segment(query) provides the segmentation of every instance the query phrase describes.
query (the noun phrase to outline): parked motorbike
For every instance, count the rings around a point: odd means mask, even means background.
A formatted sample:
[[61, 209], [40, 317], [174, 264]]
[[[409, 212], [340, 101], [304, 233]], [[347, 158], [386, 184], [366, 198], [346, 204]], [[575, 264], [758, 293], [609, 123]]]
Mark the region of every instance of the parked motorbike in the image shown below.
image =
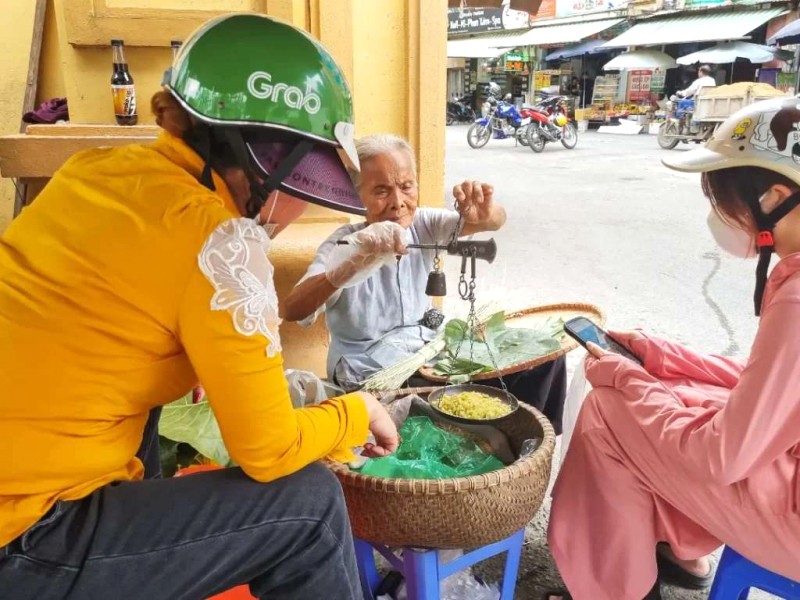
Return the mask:
[[567, 117], [568, 111], [566, 105], [567, 98], [563, 96], [554, 96], [545, 99], [536, 106], [531, 116], [532, 120], [526, 131], [527, 142], [532, 151], [539, 153], [543, 151], [547, 142], [561, 142], [565, 148], [572, 149], [577, 145], [578, 139], [577, 126]]
[[446, 124], [451, 125], [455, 123], [466, 122], [474, 122], [476, 118], [476, 114], [471, 105], [472, 99], [470, 95], [466, 95], [460, 98], [455, 97], [447, 103]]
[[695, 100], [683, 98], [673, 95], [666, 104], [667, 117], [665, 122], [660, 126], [657, 139], [659, 146], [664, 149], [673, 149], [680, 143], [704, 143], [711, 138], [718, 125], [716, 122], [695, 122], [693, 118], [695, 109]]
[[473, 123], [467, 133], [467, 141], [471, 147], [477, 149], [485, 146], [492, 137], [496, 139], [506, 139], [512, 137], [523, 145], [527, 145], [526, 131], [531, 122], [530, 117], [524, 117], [510, 101], [511, 97], [509, 93], [502, 101], [498, 101], [491, 95], [484, 105], [484, 116]]

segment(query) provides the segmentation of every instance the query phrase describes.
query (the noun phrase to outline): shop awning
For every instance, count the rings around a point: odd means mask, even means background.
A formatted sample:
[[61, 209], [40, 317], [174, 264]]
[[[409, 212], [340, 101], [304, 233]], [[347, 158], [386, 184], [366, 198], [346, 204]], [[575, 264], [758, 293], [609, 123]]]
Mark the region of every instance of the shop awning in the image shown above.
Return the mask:
[[494, 58], [509, 51], [509, 49], [517, 46], [514, 40], [520, 37], [521, 32], [516, 32], [469, 38], [448, 40], [447, 45], [447, 58]]
[[546, 61], [556, 60], [560, 60], [578, 57], [588, 54], [595, 54], [613, 51], [609, 48], [602, 48], [605, 40], [589, 40], [580, 44], [561, 48], [552, 52], [546, 56]]
[[788, 45], [800, 43], [800, 20], [795, 20], [785, 26], [767, 40], [768, 44], [775, 44]]
[[616, 38], [605, 43], [603, 47], [614, 48], [636, 46], [657, 46], [661, 45], [709, 41], [738, 40], [746, 38], [749, 33], [770, 20], [787, 12], [785, 8], [774, 8], [770, 9], [741, 11], [692, 15], [663, 19], [653, 19], [640, 22]]
[[605, 19], [567, 23], [537, 26], [523, 33], [518, 33], [510, 47], [535, 46], [575, 43], [597, 34], [622, 22], [625, 19], [617, 18], [615, 19]]

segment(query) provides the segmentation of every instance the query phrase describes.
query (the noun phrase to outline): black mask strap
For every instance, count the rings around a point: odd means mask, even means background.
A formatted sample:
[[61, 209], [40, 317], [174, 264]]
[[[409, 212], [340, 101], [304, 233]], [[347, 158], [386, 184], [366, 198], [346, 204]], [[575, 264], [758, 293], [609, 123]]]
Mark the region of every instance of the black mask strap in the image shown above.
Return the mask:
[[205, 187], [212, 191], [217, 191], [213, 180], [211, 162], [211, 152], [212, 144], [210, 128], [204, 124], [196, 126], [196, 140], [195, 149], [205, 162], [203, 170], [200, 179], [200, 183]]
[[754, 307], [756, 316], [760, 316], [768, 277], [769, 268], [774, 248], [774, 242], [773, 231], [776, 224], [800, 204], [800, 192], [795, 192], [786, 199], [770, 213], [764, 213], [758, 201], [751, 203], [750, 207], [759, 229], [757, 243], [759, 258], [756, 273], [756, 286], [754, 296]]

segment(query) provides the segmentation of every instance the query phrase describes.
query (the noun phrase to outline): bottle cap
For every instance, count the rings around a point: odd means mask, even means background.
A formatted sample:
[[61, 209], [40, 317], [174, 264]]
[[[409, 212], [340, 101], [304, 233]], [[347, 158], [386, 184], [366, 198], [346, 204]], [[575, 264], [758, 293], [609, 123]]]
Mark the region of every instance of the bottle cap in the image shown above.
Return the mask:
[[177, 48], [181, 47], [182, 43], [182, 41], [178, 40], [172, 40], [171, 43], [171, 47], [176, 48]]
[[111, 41], [111, 45], [114, 46], [120, 46], [124, 45], [124, 44], [123, 40], [119, 39], [112, 39]]

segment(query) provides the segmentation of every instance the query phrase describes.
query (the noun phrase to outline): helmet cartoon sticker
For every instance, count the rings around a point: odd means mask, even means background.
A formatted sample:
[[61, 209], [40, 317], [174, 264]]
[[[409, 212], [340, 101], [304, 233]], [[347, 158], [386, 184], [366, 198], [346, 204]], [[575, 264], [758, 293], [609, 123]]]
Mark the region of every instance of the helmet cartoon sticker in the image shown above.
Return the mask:
[[753, 146], [759, 150], [772, 152], [792, 159], [795, 163], [800, 163], [800, 103], [791, 103], [791, 105], [782, 107], [774, 112], [766, 112], [761, 114], [750, 141]]

